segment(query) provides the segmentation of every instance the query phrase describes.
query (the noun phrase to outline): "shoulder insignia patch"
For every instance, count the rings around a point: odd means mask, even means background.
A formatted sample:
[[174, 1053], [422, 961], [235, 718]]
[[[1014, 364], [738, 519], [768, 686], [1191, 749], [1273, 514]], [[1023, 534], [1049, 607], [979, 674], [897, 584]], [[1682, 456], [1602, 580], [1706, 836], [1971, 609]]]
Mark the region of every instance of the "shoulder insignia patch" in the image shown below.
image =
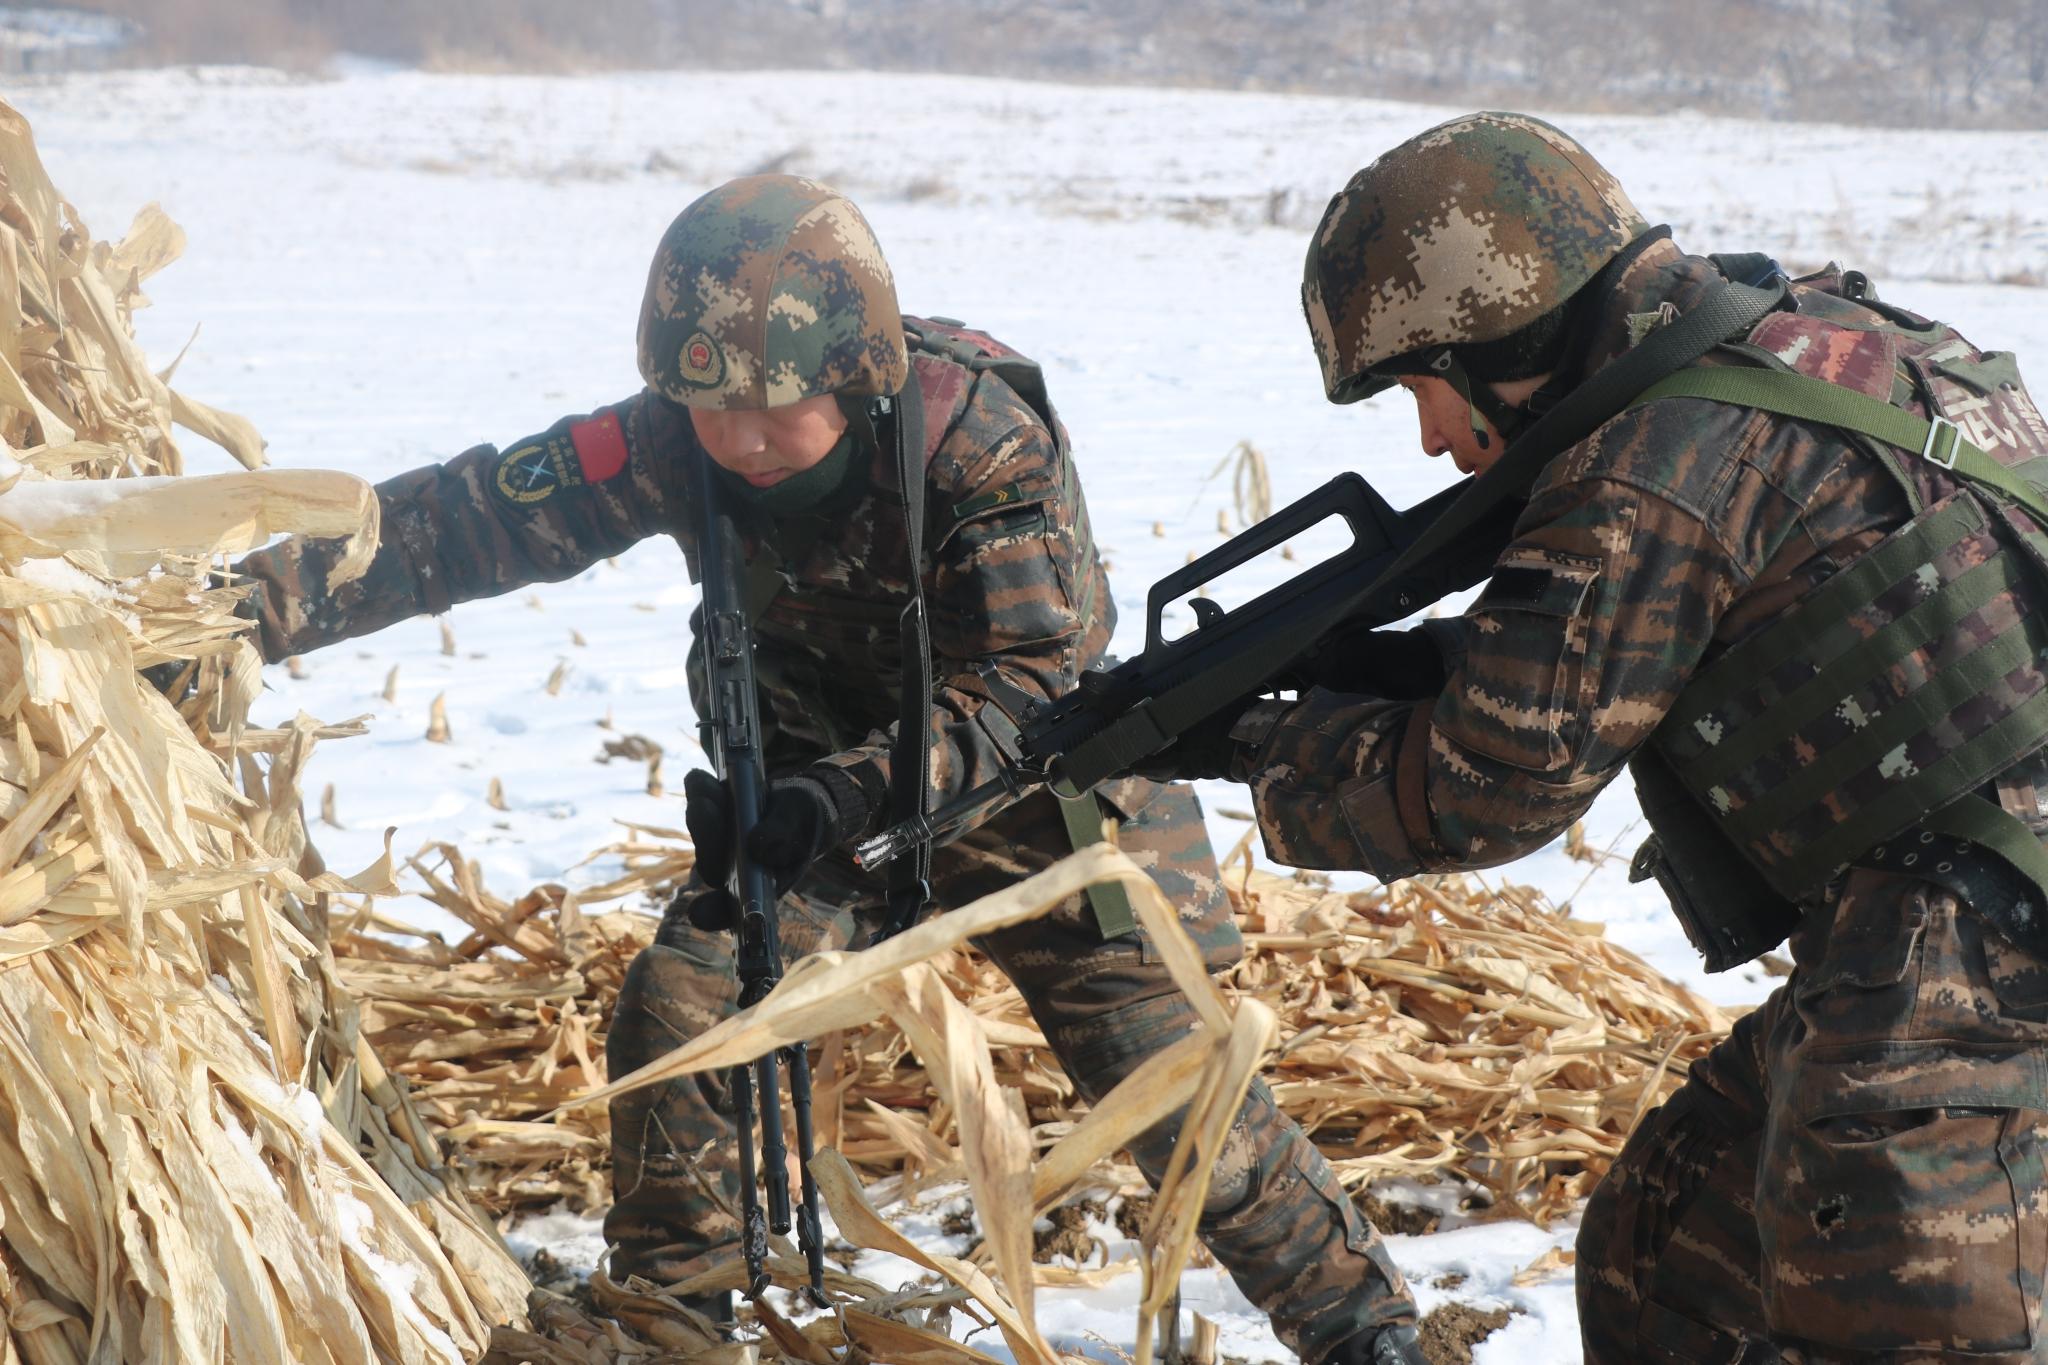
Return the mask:
[[519, 508], [531, 508], [550, 499], [562, 488], [578, 486], [586, 483], [575, 447], [567, 436], [549, 435], [520, 442], [500, 457], [493, 474], [492, 487], [506, 503]]
[[627, 463], [627, 448], [619, 418], [615, 412], [606, 411], [597, 416], [571, 425], [569, 433], [581, 474], [586, 482], [594, 483], [605, 481], [619, 474]]
[[1475, 614], [1497, 609], [1511, 609], [1569, 618], [1577, 615], [1599, 573], [1599, 561], [1578, 556], [1559, 555], [1544, 562], [1518, 562], [1499, 565], [1470, 610]]
[[1898, 356], [1896, 340], [1885, 332], [1850, 329], [1799, 313], [1773, 313], [1760, 322], [1750, 335], [1750, 343], [1769, 351], [1794, 371], [1876, 397], [1889, 397]]

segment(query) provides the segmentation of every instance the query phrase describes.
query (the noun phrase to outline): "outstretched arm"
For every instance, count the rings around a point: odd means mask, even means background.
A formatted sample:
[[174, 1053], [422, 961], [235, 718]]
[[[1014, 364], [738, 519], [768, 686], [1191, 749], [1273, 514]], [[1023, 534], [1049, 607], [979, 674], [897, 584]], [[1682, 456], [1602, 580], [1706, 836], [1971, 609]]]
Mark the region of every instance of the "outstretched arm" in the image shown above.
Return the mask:
[[330, 583], [340, 542], [294, 539], [245, 557], [235, 569], [257, 583], [253, 600], [263, 655], [270, 662], [371, 632], [421, 613], [442, 613], [455, 603], [503, 593], [525, 585], [570, 578], [596, 561], [677, 524], [682, 514], [678, 484], [672, 479], [679, 418], [643, 394], [584, 417], [566, 417], [544, 432], [505, 447], [479, 445], [448, 461], [408, 472], [379, 484], [383, 539], [369, 571], [350, 583]]

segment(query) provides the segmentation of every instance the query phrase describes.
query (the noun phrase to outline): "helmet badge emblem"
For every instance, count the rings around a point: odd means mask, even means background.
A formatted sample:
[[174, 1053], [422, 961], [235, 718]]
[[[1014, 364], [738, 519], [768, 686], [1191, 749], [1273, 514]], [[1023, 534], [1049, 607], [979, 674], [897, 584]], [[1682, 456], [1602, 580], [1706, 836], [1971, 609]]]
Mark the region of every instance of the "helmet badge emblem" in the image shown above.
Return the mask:
[[725, 369], [724, 358], [718, 344], [704, 331], [700, 329], [690, 335], [681, 348], [678, 358], [677, 367], [680, 378], [691, 385], [706, 388], [716, 387], [723, 380]]

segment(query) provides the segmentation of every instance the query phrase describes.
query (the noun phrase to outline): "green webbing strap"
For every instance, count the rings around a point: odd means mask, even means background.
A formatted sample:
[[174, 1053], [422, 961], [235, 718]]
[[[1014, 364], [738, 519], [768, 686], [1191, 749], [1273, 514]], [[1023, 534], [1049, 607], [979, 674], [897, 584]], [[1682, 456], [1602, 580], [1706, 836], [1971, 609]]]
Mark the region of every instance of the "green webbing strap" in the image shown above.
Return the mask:
[[[1754, 842], [1786, 824], [1796, 812], [1823, 800], [1845, 780], [1878, 764], [1884, 756], [1910, 740], [1932, 720], [1943, 717], [2034, 656], [2038, 643], [2029, 631], [2012, 630], [1994, 639], [1925, 683], [1903, 704], [1891, 709], [1796, 772], [1753, 803], [1737, 811], [1725, 821], [1731, 833], [1739, 842]], [[1925, 776], [1901, 778], [1902, 784], [1927, 784]]]
[[741, 590], [748, 621], [758, 621], [761, 616], [780, 596], [787, 585], [779, 558], [768, 556], [758, 556], [745, 562], [744, 567], [746, 578]]
[[[1053, 788], [1072, 848], [1077, 852], [1090, 845], [1103, 842], [1103, 809], [1093, 790], [1070, 797]], [[1136, 927], [1135, 913], [1126, 890], [1122, 883], [1098, 883], [1088, 888], [1087, 893], [1100, 933], [1105, 940], [1130, 934]]]
[[1972, 793], [1923, 818], [1921, 824], [1935, 832], [1982, 845], [1992, 850], [2037, 886], [2048, 889], [2048, 850], [2025, 824], [1996, 803]]
[[1753, 368], [1715, 367], [1681, 370], [1646, 389], [1630, 406], [1669, 397], [1693, 397], [1750, 407], [1863, 434], [1919, 455], [1971, 484], [1996, 490], [2041, 520], [2048, 521], [2048, 494], [1965, 439], [1953, 422], [1941, 417], [1930, 422], [1885, 401], [1811, 376]]
[[[1930, 827], [1928, 811], [1944, 808], [2037, 747], [2048, 724], [2048, 693], [2039, 694], [1976, 737], [1865, 806], [1789, 860], [1781, 876], [1785, 882], [1815, 889], [1837, 870], [1854, 862], [1876, 845], [1914, 827]], [[1994, 814], [2012, 822], [2029, 840], [2039, 841], [2017, 818], [1992, 805]], [[2007, 860], [2031, 878], [2028, 864]]]

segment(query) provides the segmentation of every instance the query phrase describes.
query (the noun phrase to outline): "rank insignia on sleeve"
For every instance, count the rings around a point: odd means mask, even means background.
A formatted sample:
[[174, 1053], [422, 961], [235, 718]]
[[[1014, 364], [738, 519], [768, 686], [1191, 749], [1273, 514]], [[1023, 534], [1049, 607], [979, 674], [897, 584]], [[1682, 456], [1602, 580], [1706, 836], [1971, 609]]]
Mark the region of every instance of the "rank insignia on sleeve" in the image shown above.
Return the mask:
[[724, 357], [716, 341], [706, 332], [701, 329], [691, 334], [680, 349], [677, 365], [679, 377], [685, 382], [697, 387], [714, 388], [723, 381], [725, 370]]
[[955, 519], [964, 519], [992, 509], [1009, 505], [1019, 500], [1020, 490], [1016, 484], [1010, 484], [995, 490], [983, 493], [954, 504], [952, 510]]
[[569, 468], [565, 459], [568, 443], [553, 438], [521, 443], [501, 457], [492, 480], [499, 495], [515, 506], [530, 507], [546, 501], [564, 486], [583, 482], [578, 472]]

